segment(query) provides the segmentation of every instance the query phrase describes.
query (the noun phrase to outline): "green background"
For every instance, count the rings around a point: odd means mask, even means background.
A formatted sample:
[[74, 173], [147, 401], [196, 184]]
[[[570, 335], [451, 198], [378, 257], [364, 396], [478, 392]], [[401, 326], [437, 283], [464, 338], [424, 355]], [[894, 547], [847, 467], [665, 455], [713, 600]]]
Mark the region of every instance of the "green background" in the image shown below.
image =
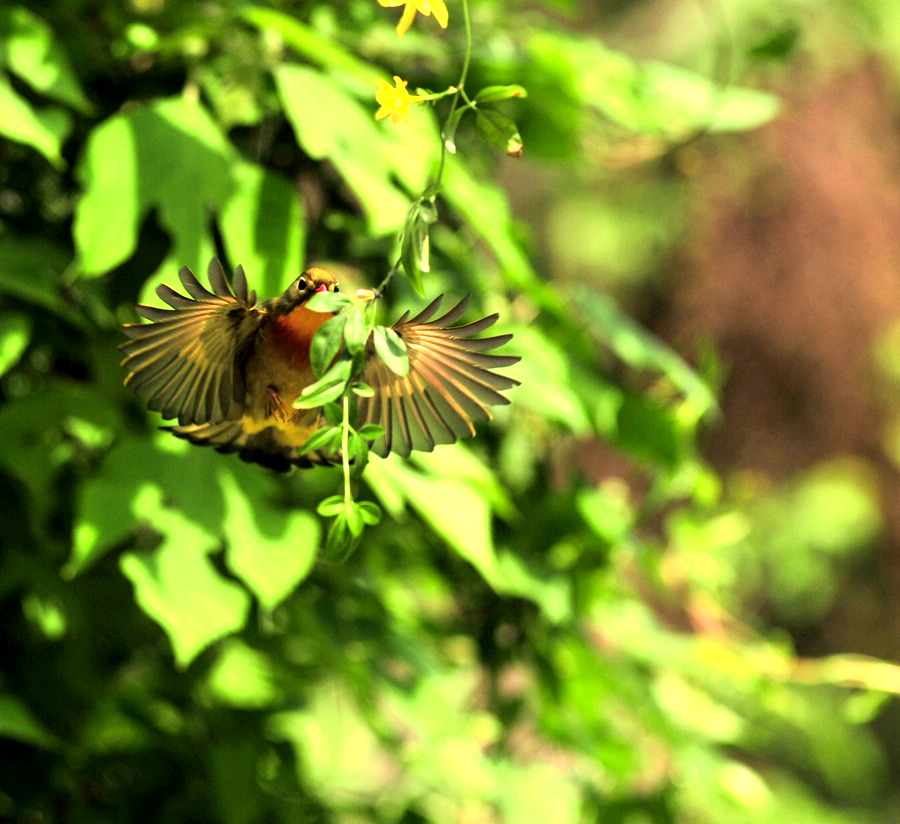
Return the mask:
[[[507, 158], [473, 116], [463, 117], [444, 171], [424, 293], [474, 297], [471, 313], [499, 311], [521, 385], [474, 440], [406, 460], [373, 458], [354, 494], [386, 510], [344, 565], [319, 560], [325, 529], [315, 505], [342, 489], [340, 471], [318, 468], [282, 477], [170, 437], [122, 384], [119, 326], [184, 264], [202, 274], [211, 256], [244, 268], [261, 298], [279, 294], [307, 264], [334, 268], [346, 292], [378, 284], [397, 257], [407, 210], [436, 174], [447, 102], [412, 107], [408, 124], [376, 123], [375, 80], [397, 76], [438, 93], [457, 81], [466, 44], [462, 3], [450, 0], [448, 29], [421, 15], [401, 40], [393, 30], [401, 12], [370, 1], [272, 3], [60, 0], [0, 7], [0, 800], [0, 819], [25, 822], [459, 822], [464, 824], [882, 822], [900, 821], [900, 746], [896, 499], [898, 339], [897, 145], [900, 22], [881, 2], [471, 2], [472, 60], [466, 90], [521, 83], [528, 96], [489, 105], [519, 126], [524, 157]], [[399, 275], [382, 302], [381, 323], [425, 304]]]

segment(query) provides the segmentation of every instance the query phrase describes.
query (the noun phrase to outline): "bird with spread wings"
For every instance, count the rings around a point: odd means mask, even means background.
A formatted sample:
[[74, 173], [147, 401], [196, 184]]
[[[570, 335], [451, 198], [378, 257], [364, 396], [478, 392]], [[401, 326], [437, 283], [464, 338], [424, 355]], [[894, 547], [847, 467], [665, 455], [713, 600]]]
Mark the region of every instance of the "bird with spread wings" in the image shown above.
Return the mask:
[[[151, 408], [168, 420], [178, 420], [168, 431], [195, 444], [209, 445], [279, 471], [339, 460], [338, 455], [299, 451], [308, 438], [326, 424], [322, 408], [294, 409], [294, 401], [316, 380], [309, 357], [313, 335], [334, 313], [313, 311], [306, 304], [314, 294], [339, 291], [338, 279], [327, 269], [316, 267], [304, 271], [282, 295], [258, 303], [241, 266], [237, 266], [230, 286], [219, 260], [211, 261], [208, 272], [211, 292], [185, 266], [179, 273], [186, 296], [163, 284], [156, 291], [170, 309], [139, 305], [136, 311], [150, 322], [125, 325], [128, 340], [120, 346], [128, 374], [125, 381]], [[393, 452], [407, 458], [412, 450], [427, 451], [475, 434], [474, 423], [491, 419], [490, 406], [510, 403], [501, 392], [518, 385], [517, 381], [493, 370], [515, 364], [519, 357], [487, 354], [511, 340], [511, 334], [474, 338], [497, 321], [496, 314], [462, 325], [453, 325], [464, 315], [469, 300], [468, 295], [444, 315], [434, 318], [441, 301], [440, 296], [412, 319], [407, 311], [391, 328], [405, 343], [409, 359], [409, 373], [398, 376], [379, 358], [371, 335], [366, 345], [364, 369], [358, 379], [375, 390], [371, 397], [359, 398], [357, 428], [367, 423], [379, 424], [385, 431], [370, 446], [382, 458]]]

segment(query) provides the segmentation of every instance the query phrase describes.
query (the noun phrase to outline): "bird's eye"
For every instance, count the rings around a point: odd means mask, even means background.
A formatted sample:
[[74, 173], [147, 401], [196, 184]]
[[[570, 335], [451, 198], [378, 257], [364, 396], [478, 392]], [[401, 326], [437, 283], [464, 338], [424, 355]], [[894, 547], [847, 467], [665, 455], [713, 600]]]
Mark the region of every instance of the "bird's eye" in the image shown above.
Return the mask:
[[334, 283], [332, 288], [333, 292], [337, 292], [336, 293], [340, 291], [340, 287], [339, 286], [337, 283]]
[[305, 277], [300, 277], [297, 282], [297, 287], [298, 291], [305, 291], [309, 288], [309, 284]]

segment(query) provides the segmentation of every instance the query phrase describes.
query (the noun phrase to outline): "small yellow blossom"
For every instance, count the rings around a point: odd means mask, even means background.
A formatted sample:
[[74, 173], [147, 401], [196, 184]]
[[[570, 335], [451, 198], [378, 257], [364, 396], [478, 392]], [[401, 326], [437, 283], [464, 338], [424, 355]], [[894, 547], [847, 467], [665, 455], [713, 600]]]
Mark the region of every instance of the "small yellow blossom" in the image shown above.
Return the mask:
[[390, 116], [393, 124], [407, 121], [409, 116], [408, 108], [410, 104], [420, 102], [425, 98], [409, 94], [406, 87], [409, 81], [404, 81], [398, 76], [394, 76], [395, 87], [393, 87], [386, 81], [379, 79], [375, 81], [380, 87], [375, 95], [376, 101], [381, 105], [375, 115], [376, 119], [381, 120]]
[[404, 9], [401, 19], [396, 28], [398, 34], [401, 38], [410, 27], [417, 12], [429, 17], [433, 13], [436, 20], [442, 28], [447, 28], [449, 17], [445, 0], [377, 0], [382, 7], [396, 7], [404, 4]]

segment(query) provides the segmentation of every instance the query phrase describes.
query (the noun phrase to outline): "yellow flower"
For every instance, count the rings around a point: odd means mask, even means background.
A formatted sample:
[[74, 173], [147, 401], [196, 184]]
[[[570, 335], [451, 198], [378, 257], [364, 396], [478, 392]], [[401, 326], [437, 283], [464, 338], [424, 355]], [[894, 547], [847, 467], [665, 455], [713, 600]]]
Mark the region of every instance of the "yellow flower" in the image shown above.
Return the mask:
[[423, 97], [409, 94], [406, 87], [409, 81], [404, 81], [398, 76], [394, 76], [395, 87], [393, 87], [386, 81], [379, 79], [375, 81], [380, 87], [375, 95], [376, 101], [381, 105], [375, 115], [376, 119], [381, 120], [390, 116], [393, 124], [403, 121], [407, 121], [409, 116], [408, 108], [411, 103], [422, 102]]
[[445, 2], [445, 0], [377, 0], [382, 7], [396, 7], [404, 4], [404, 10], [400, 21], [397, 26], [397, 34], [402, 37], [411, 25], [418, 11], [427, 17], [433, 13], [436, 20], [442, 28], [447, 28], [449, 17]]

